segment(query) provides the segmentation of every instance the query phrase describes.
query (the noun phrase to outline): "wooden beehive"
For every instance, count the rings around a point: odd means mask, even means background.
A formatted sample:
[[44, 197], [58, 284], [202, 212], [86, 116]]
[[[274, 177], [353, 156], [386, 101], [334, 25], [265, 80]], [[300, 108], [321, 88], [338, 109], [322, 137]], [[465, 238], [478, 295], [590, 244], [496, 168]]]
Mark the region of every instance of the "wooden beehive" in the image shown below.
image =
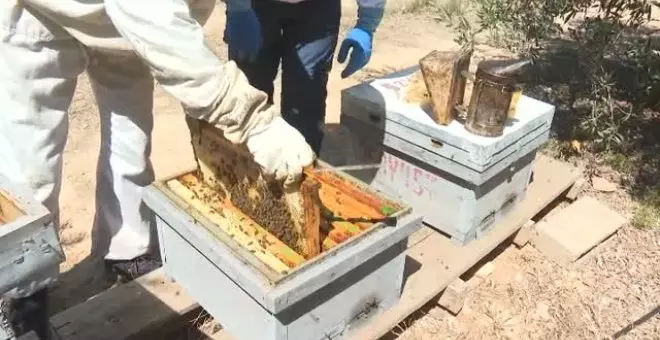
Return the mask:
[[[536, 151], [548, 138], [554, 113], [554, 106], [523, 96], [519, 103], [515, 121], [506, 127], [504, 135], [496, 138], [484, 138], [468, 132], [458, 120], [447, 126], [435, 124], [426, 111], [416, 105], [409, 105], [401, 94], [420, 67], [413, 67], [348, 89], [342, 93], [342, 123], [352, 134], [380, 136], [379, 144], [365, 147], [376, 149], [382, 156], [381, 167], [369, 178], [365, 178], [371, 186], [383, 192], [395, 195], [413, 206], [414, 210], [423, 214], [425, 223], [449, 235], [458, 243], [465, 244], [485, 234], [523, 199], [529, 183]], [[357, 163], [366, 161], [358, 159]]]
[[14, 297], [28, 295], [36, 289], [47, 286], [55, 280], [59, 272], [58, 268], [60, 263], [64, 260], [64, 254], [61, 248], [52, 216], [45, 207], [34, 199], [31, 190], [14, 183], [0, 174], [0, 296]]
[[[234, 145], [222, 137], [215, 128], [201, 121], [189, 121], [193, 146], [199, 169], [164, 181], [165, 188], [190, 207], [194, 208], [194, 213], [212, 223], [205, 226], [224, 242], [233, 242], [256, 257], [263, 264], [277, 273], [286, 273], [321, 254], [369, 230], [375, 223], [354, 223], [338, 220], [344, 218], [383, 219], [393, 213], [399, 213], [404, 209], [400, 205], [369, 193], [355, 184], [330, 171], [311, 168], [304, 170], [305, 178], [298, 191], [285, 192], [281, 184], [266, 180], [262, 175], [260, 169], [244, 146]], [[336, 219], [332, 219], [321, 213], [322, 210], [334, 212]]]
[[401, 203], [390, 206], [386, 197], [341, 172], [307, 171], [320, 185], [319, 194], [322, 205], [339, 213], [354, 216], [345, 206], [367, 212], [366, 216], [381, 216], [384, 202], [392, 214], [385, 222], [359, 224], [330, 222], [330, 231], [321, 235], [323, 246], [321, 254], [307, 260], [225, 200], [203, 201], [203, 195], [217, 195], [213, 189], [199, 179], [192, 168], [186, 173], [158, 181], [145, 190], [145, 203], [155, 214], [165, 273], [177, 282], [217, 320], [222, 320], [223, 327], [237, 339], [282, 340], [329, 338], [342, 338], [367, 323], [376, 316], [396, 304], [400, 296], [406, 262], [406, 252], [409, 236], [421, 227], [421, 216], [413, 214], [410, 208]]

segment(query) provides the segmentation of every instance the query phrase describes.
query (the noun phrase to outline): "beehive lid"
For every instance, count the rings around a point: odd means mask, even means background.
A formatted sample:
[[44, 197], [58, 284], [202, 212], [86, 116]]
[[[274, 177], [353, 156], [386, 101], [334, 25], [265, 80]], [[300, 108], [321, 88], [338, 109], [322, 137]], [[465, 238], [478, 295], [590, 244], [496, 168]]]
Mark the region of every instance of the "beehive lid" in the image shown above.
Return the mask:
[[387, 133], [433, 152], [439, 156], [446, 158], [479, 172], [483, 172], [499, 161], [518, 150], [522, 140], [533, 138], [543, 135], [550, 129], [554, 113], [554, 106], [523, 95], [517, 107], [516, 119], [508, 121], [502, 136], [492, 138], [474, 135], [466, 130], [463, 124], [455, 120], [447, 126], [435, 124], [428, 111], [418, 104], [411, 103], [406, 100], [409, 85], [416, 79], [418, 67], [413, 67], [384, 77], [343, 90], [342, 113], [378, 127]]

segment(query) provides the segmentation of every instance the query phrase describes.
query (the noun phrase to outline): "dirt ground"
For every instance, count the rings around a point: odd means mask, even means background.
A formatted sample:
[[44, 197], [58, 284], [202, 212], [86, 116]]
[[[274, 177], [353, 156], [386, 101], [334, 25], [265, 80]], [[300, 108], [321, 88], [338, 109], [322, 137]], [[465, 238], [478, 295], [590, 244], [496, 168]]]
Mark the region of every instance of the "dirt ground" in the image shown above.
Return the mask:
[[[660, 306], [660, 272], [656, 269], [660, 254], [660, 230], [646, 231], [626, 227], [586, 258], [571, 266], [561, 266], [546, 259], [531, 246], [519, 250], [512, 247], [505, 249], [494, 261], [496, 268], [493, 274], [484, 280], [470, 280], [471, 293], [463, 311], [456, 318], [438, 308], [429, 308], [400, 326], [395, 332], [402, 339], [470, 339], [493, 338], [523, 339], [528, 338], [549, 339], [608, 338]], [[95, 169], [100, 135], [97, 109], [87, 79], [82, 76], [70, 115], [70, 133], [65, 155], [64, 184], [61, 200], [62, 226], [61, 235], [68, 258], [62, 269], [63, 273], [53, 292], [53, 312], [57, 312], [82, 301], [107, 288], [100, 264], [89, 257], [91, 228], [94, 212]], [[375, 51], [369, 68], [354, 78], [343, 80], [339, 77], [342, 65], [335, 65], [329, 85], [328, 124], [335, 124], [339, 121], [340, 91], [373, 74], [380, 74], [413, 65], [432, 49], [453, 47], [452, 36], [443, 25], [423, 16], [407, 14], [398, 9], [391, 12], [377, 33]], [[152, 158], [157, 178], [193, 167], [193, 162], [189, 138], [182, 111], [178, 103], [159, 89], [155, 94], [155, 126]], [[224, 9], [219, 7], [206, 26], [210, 45], [219, 56], [226, 60], [226, 52], [222, 39], [224, 24]], [[627, 338], [660, 339], [660, 317], [656, 314], [626, 334]], [[345, 131], [330, 126], [326, 153], [329, 157], [343, 149], [333, 147], [335, 141], [345, 139]], [[343, 26], [344, 32], [354, 21], [354, 5], [347, 5]], [[630, 212], [628, 206], [608, 197], [602, 197], [626, 214]], [[483, 55], [496, 54], [487, 50], [478, 52]]]

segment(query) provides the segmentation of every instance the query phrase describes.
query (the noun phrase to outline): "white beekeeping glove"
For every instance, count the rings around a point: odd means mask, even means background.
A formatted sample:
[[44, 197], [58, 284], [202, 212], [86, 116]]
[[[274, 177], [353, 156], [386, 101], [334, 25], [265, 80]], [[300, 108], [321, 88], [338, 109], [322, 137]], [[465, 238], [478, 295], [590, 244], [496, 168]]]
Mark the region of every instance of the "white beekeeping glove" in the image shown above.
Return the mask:
[[217, 97], [217, 102], [212, 110], [206, 108], [195, 110], [186, 107], [186, 112], [191, 116], [210, 122], [217, 128], [223, 131], [225, 138], [236, 144], [246, 143], [247, 148], [253, 156], [256, 163], [260, 165], [264, 174], [269, 177], [284, 181], [285, 186], [290, 186], [298, 182], [302, 175], [303, 168], [312, 164], [315, 158], [314, 152], [300, 133], [283, 119], [278, 109], [267, 102], [267, 95], [251, 86], [245, 76], [238, 68], [235, 62], [231, 61], [223, 65], [222, 80], [215, 89], [220, 90], [223, 95]]
[[255, 161], [262, 167], [265, 174], [273, 175], [276, 180], [283, 180], [286, 187], [299, 182], [304, 168], [312, 164], [315, 158], [314, 153], [302, 135], [282, 118], [278, 116], [268, 123], [254, 129], [248, 134], [247, 147], [254, 157]]

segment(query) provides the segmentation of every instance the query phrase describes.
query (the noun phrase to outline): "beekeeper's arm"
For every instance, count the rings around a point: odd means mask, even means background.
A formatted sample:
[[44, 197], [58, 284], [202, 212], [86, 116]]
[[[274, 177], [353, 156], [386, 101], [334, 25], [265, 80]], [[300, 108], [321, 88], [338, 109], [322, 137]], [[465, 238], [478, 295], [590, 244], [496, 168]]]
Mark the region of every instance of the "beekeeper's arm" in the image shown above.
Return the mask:
[[202, 27], [190, 15], [186, 0], [105, 0], [106, 11], [121, 35], [128, 40], [151, 68], [156, 79], [166, 91], [181, 101], [187, 114], [196, 118], [208, 121], [221, 129], [229, 140], [235, 143], [246, 143], [258, 163], [264, 168], [265, 172], [291, 183], [300, 178], [303, 168], [313, 162], [314, 154], [299, 132], [284, 122], [277, 110], [268, 104], [266, 94], [250, 86], [247, 79], [234, 62], [223, 64], [205, 44]]
[[342, 43], [338, 55], [338, 60], [341, 64], [345, 62], [350, 52], [350, 58], [347, 65], [341, 74], [343, 78], [349, 77], [367, 65], [371, 59], [373, 42], [373, 36], [383, 17], [386, 0], [357, 0], [358, 6], [358, 20], [354, 28], [348, 34]]

